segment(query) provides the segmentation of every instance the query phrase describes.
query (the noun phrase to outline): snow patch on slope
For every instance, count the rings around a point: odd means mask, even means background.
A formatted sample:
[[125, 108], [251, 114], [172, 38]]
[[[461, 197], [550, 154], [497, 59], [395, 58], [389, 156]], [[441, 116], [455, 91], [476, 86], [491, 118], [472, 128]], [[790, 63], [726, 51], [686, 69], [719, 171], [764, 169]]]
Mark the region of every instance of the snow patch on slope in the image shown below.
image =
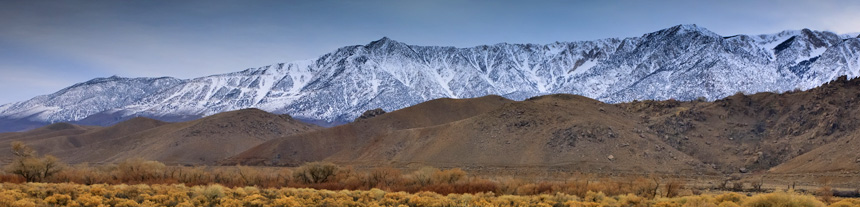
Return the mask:
[[[823, 83], [841, 75], [857, 75], [860, 68], [853, 42], [856, 38], [842, 41], [844, 37], [827, 32], [811, 31], [786, 31], [775, 34], [724, 37], [696, 25], [680, 25], [637, 37], [571, 42], [558, 42], [546, 45], [505, 43], [465, 48], [409, 45], [386, 38], [364, 45], [346, 46], [316, 59], [277, 64], [230, 73], [185, 80], [168, 78], [136, 79], [113, 77], [96, 79], [69, 87], [56, 93], [0, 106], [0, 118], [25, 118], [36, 121], [50, 122], [79, 120], [96, 113], [115, 112], [127, 116], [198, 116], [251, 107], [277, 113], [287, 113], [297, 118], [333, 122], [352, 120], [366, 110], [376, 108], [392, 111], [436, 98], [469, 98], [494, 94], [520, 100], [536, 95], [554, 93], [578, 94], [610, 103], [650, 99], [669, 99], [688, 100], [700, 97], [712, 100], [731, 95], [740, 91], [750, 93], [765, 91], [778, 92]], [[792, 37], [796, 38], [778, 52], [773, 49]], [[816, 61], [805, 61], [817, 57]]]

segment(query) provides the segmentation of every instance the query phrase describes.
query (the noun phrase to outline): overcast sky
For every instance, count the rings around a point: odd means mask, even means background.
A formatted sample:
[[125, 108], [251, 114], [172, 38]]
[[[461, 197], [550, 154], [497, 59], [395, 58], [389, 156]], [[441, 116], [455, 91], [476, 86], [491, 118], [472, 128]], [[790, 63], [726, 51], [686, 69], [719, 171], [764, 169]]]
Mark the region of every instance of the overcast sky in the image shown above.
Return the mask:
[[202, 1], [164, 0], [132, 1], [97, 0], [77, 1], [3, 0], [0, 4], [0, 104], [28, 99], [38, 95], [52, 93], [65, 87], [94, 78], [115, 75], [126, 77], [153, 77], [168, 76], [187, 78], [230, 72], [277, 63], [315, 58], [343, 46], [365, 44], [385, 36], [410, 44], [466, 47], [504, 42], [515, 43], [543, 43], [637, 36], [679, 24], [696, 24], [722, 35], [775, 33], [784, 30], [806, 28], [844, 33], [860, 32], [860, 1], [840, 1], [818, 0], [796, 1], [483, 1], [434, 0], [430, 1], [246, 1], [208, 0]]

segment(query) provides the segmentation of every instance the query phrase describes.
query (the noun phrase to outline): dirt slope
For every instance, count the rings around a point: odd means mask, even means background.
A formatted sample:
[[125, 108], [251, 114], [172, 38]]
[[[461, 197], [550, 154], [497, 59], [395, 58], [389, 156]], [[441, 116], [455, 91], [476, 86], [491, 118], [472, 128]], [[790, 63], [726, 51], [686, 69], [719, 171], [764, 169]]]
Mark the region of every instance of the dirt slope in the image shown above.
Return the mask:
[[781, 174], [811, 173], [834, 172], [860, 172], [860, 143], [860, 139], [855, 135], [841, 139], [838, 141], [819, 147], [785, 162], [769, 170], [770, 173]]
[[[78, 150], [71, 150], [59, 153], [72, 161], [116, 162], [135, 157], [161, 161], [168, 164], [182, 164], [191, 165], [212, 164], [216, 161], [231, 156], [274, 138], [318, 129], [319, 127], [294, 120], [286, 115], [275, 115], [256, 109], [246, 109], [221, 113], [192, 121], [168, 124], [125, 136], [117, 139], [113, 139], [85, 146]], [[81, 150], [91, 151], [93, 153], [77, 153]]]
[[[229, 164], [243, 163], [248, 164], [297, 165], [305, 161], [322, 160], [343, 164], [365, 166], [398, 166], [425, 165], [442, 167], [491, 168], [556, 168], [574, 171], [663, 172], [714, 172], [707, 170], [698, 170], [703, 164], [663, 143], [652, 134], [642, 132], [629, 113], [617, 107], [579, 96], [571, 95], [551, 95], [520, 102], [507, 102], [494, 108], [489, 108], [470, 117], [441, 124], [404, 128], [388, 128], [384, 130], [359, 131], [354, 129], [366, 129], [365, 123], [377, 126], [402, 122], [395, 119], [422, 120], [427, 113], [423, 105], [419, 105], [360, 122], [310, 133], [273, 140], [243, 153], [225, 162]], [[447, 104], [469, 102], [486, 103], [484, 99], [438, 100], [433, 104]], [[351, 141], [345, 147], [342, 140], [361, 140]], [[321, 154], [317, 148], [328, 149]]]
[[399, 130], [443, 124], [467, 118], [496, 109], [513, 101], [497, 96], [487, 96], [473, 99], [439, 99], [426, 102], [390, 113], [386, 113], [369, 119], [362, 120], [348, 124], [299, 135], [275, 139], [250, 149], [243, 154], [221, 163], [229, 165], [240, 163], [249, 164], [284, 165], [298, 165], [305, 162], [321, 160], [341, 151], [355, 150], [367, 143], [370, 139]]
[[781, 94], [767, 93], [760, 93], [749, 96], [740, 94], [712, 102], [648, 101], [618, 104], [632, 113], [639, 113], [643, 123], [648, 129], [661, 136], [666, 143], [726, 173], [739, 172], [742, 168], [752, 171], [764, 171], [819, 147], [839, 141], [854, 133], [859, 125], [860, 109], [858, 103], [860, 96], [860, 79], [846, 80], [844, 77], [825, 85], [808, 91]]
[[18, 132], [0, 133], [0, 163], [6, 163], [12, 160], [13, 156], [11, 150], [11, 143], [15, 141], [22, 141], [35, 149], [39, 153], [46, 153], [50, 154], [58, 150], [65, 149], [73, 144], [63, 140], [67, 137], [75, 136], [102, 129], [101, 127], [93, 126], [84, 126], [66, 123], [56, 123], [25, 132]]
[[[446, 106], [455, 102], [484, 103], [487, 99], [437, 100], [354, 123], [310, 133], [276, 139], [226, 160], [222, 164], [298, 165], [304, 162], [321, 160], [354, 165], [391, 165], [400, 166], [421, 165], [469, 167], [536, 167], [574, 169], [582, 171], [650, 171], [711, 173], [718, 172], [727, 174], [764, 171], [814, 150], [820, 154], [839, 154], [822, 149], [837, 149], [850, 152], [853, 145], [837, 144], [850, 141], [859, 124], [860, 110], [857, 104], [860, 94], [860, 79], [848, 80], [844, 77], [831, 83], [808, 91], [779, 94], [765, 93], [750, 95], [740, 94], [712, 102], [698, 101], [640, 101], [610, 105], [580, 96], [568, 95], [550, 95], [519, 102], [507, 102], [483, 111], [471, 111], [453, 107], [427, 107], [433, 105]], [[852, 163], [859, 157], [853, 154], [848, 158]], [[811, 164], [821, 160], [812, 159]]]
[[54, 137], [59, 136], [63, 136], [79, 134], [85, 133], [91, 130], [102, 128], [97, 126], [84, 126], [66, 123], [56, 123], [49, 125], [45, 126], [25, 132], [16, 132], [0, 133], [0, 142], [10, 140], [14, 140], [21, 139], [25, 137], [29, 137], [31, 139], [41, 139]]
[[[174, 123], [168, 123], [146, 118], [134, 118], [109, 127], [101, 128], [84, 127], [70, 124], [56, 124], [28, 132], [0, 134], [1, 145], [9, 146], [10, 141], [21, 140], [34, 148], [41, 153], [54, 155], [69, 163], [106, 163], [122, 161], [129, 158], [140, 157], [164, 162], [168, 164], [180, 164], [195, 165], [210, 164], [274, 138], [319, 129], [320, 127], [296, 121], [286, 115], [275, 115], [256, 109], [241, 110], [221, 113], [193, 121]], [[2, 150], [3, 155], [10, 154], [7, 150]]]
[[654, 171], [671, 172], [694, 172], [701, 163], [661, 142], [652, 134], [642, 133], [641, 137], [636, 129], [638, 125], [629, 119], [630, 115], [616, 107], [583, 97], [571, 95], [552, 95], [507, 105], [495, 110], [462, 120], [435, 126], [396, 131], [373, 139], [358, 151], [344, 151], [325, 159], [340, 163], [362, 163], [371, 164], [387, 160], [393, 165], [407, 165], [412, 164], [451, 167], [529, 168], [534, 167], [559, 168], [578, 171], [650, 172]]

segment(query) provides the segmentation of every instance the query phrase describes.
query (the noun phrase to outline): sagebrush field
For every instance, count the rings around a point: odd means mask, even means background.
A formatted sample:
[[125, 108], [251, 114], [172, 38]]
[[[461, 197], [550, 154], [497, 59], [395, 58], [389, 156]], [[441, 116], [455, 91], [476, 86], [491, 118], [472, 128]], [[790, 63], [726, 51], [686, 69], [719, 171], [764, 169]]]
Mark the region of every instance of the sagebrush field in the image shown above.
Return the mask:
[[[132, 185], [108, 185], [104, 184], [90, 185], [63, 183], [57, 184], [35, 183], [17, 184], [5, 183], [0, 186], [0, 206], [24, 207], [29, 206], [115, 206], [119, 207], [148, 206], [327, 206], [679, 206], [807, 206], [811, 207], [827, 205], [812, 196], [788, 192], [778, 192], [749, 196], [735, 193], [689, 196], [670, 198], [659, 197], [650, 199], [631, 194], [608, 196], [601, 192], [589, 192], [583, 197], [561, 193], [523, 196], [515, 195], [497, 195], [491, 192], [470, 194], [452, 194], [444, 195], [432, 192], [407, 193], [403, 192], [388, 192], [377, 189], [352, 191], [348, 190], [333, 191], [302, 188], [273, 188], [239, 187], [230, 188], [219, 185], [186, 186], [182, 184], [166, 185], [159, 184], [151, 185], [142, 184]], [[828, 206], [855, 206], [860, 205], [860, 199], [843, 199]]]
[[[268, 206], [680, 206], [827, 206], [860, 206], [860, 199], [836, 198], [830, 186], [824, 186], [812, 195], [801, 191], [761, 188], [761, 182], [746, 189], [743, 182], [734, 182], [730, 188], [725, 181], [706, 186], [685, 184], [685, 179], [658, 175], [644, 176], [618, 176], [608, 177], [590, 174], [573, 174], [558, 180], [525, 180], [512, 177], [489, 177], [470, 174], [460, 168], [446, 169], [424, 167], [409, 171], [387, 167], [361, 169], [320, 162], [311, 162], [295, 168], [279, 167], [217, 166], [167, 166], [160, 162], [141, 159], [131, 159], [115, 164], [90, 165], [82, 164], [69, 166], [50, 156], [38, 156], [29, 147], [17, 144], [13, 148], [18, 157], [6, 166], [5, 173], [0, 173], [0, 206]], [[743, 191], [746, 195], [725, 190]]]

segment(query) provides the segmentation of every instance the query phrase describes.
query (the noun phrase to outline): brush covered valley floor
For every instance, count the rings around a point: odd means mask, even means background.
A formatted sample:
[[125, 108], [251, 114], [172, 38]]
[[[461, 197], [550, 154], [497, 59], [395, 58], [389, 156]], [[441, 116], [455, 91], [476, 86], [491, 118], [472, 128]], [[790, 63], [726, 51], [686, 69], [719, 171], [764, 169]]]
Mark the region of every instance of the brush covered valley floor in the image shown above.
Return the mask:
[[188, 207], [193, 206], [222, 206], [226, 207], [239, 206], [568, 206], [572, 207], [585, 206], [747, 206], [798, 206], [821, 207], [828, 206], [839, 207], [860, 205], [860, 200], [856, 199], [833, 198], [822, 201], [821, 197], [791, 192], [780, 192], [757, 194], [751, 196], [735, 193], [711, 193], [699, 195], [680, 196], [671, 198], [663, 197], [646, 198], [632, 194], [609, 196], [602, 193], [589, 192], [583, 197], [561, 193], [533, 195], [498, 195], [491, 192], [471, 194], [453, 194], [443, 195], [431, 192], [408, 193], [402, 192], [388, 192], [377, 189], [356, 191], [344, 190], [337, 191], [289, 188], [225, 187], [218, 185], [193, 186], [177, 185], [124, 185], [47, 184], [43, 183], [11, 184], [0, 184], [0, 205], [13, 207], [36, 206], [166, 206]]

